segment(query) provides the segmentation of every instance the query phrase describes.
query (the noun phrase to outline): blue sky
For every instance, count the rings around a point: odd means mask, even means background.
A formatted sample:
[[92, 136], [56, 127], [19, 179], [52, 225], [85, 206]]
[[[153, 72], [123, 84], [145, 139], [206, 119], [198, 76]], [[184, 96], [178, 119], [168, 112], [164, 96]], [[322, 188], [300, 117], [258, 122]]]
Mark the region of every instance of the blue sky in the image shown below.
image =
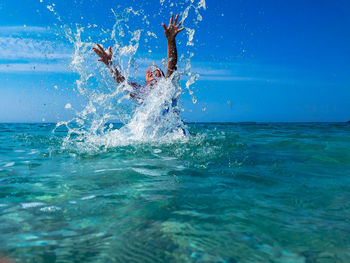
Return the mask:
[[[203, 20], [195, 24], [190, 16], [185, 22], [185, 26], [195, 28], [194, 47], [185, 46], [186, 34], [179, 35], [179, 53], [193, 52], [192, 69], [200, 74], [199, 80], [194, 84], [193, 89], [198, 102], [193, 104], [188, 93], [183, 96], [184, 120], [191, 121], [350, 121], [350, 26], [350, 2], [345, 0], [333, 1], [293, 0], [280, 1], [264, 0], [220, 1], [206, 0], [206, 10], [200, 10]], [[111, 8], [117, 12], [128, 6], [133, 6], [135, 10], [142, 10], [151, 22], [147, 29], [159, 36], [147, 42], [141, 42], [137, 57], [157, 61], [166, 55], [166, 44], [160, 23], [167, 22], [170, 12], [182, 12], [187, 5], [186, 1], [178, 1], [172, 7], [169, 1], [165, 0], [162, 8], [159, 0], [142, 1], [99, 0], [61, 1], [31, 0], [0, 0], [0, 122], [39, 122], [44, 120], [54, 122], [71, 118], [71, 112], [63, 107], [68, 103], [77, 105], [83, 101], [74, 90], [76, 75], [67, 68], [74, 50], [71, 44], [60, 36], [55, 35], [57, 24], [65, 24], [73, 28], [75, 23], [80, 25], [97, 24], [98, 28], [111, 29], [115, 21]], [[56, 15], [48, 9], [54, 2]], [[94, 34], [94, 40], [99, 41], [99, 34]], [[59, 14], [61, 22], [56, 19]]]

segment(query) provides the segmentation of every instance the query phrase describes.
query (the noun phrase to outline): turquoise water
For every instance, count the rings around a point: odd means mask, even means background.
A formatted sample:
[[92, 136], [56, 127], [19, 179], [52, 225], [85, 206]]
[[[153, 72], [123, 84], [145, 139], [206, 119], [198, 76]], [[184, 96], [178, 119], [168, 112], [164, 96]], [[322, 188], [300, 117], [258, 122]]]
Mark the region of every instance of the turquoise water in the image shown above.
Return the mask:
[[187, 124], [192, 137], [187, 141], [175, 141], [167, 143], [147, 143], [82, 152], [77, 149], [63, 149], [61, 145], [67, 131], [62, 129], [52, 134], [55, 124], [0, 124], [0, 252], [8, 258], [21, 262], [350, 262], [350, 125], [338, 123], [276, 124], [235, 123], [231, 124]]

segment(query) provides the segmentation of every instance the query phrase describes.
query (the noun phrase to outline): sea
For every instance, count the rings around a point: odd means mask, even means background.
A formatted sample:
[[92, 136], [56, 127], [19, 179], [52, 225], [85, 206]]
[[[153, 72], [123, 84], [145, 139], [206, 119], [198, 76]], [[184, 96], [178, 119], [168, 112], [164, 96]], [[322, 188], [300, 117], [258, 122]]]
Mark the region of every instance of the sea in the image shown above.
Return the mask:
[[[83, 149], [78, 144], [66, 145], [68, 129], [53, 123], [1, 123], [0, 131], [0, 262], [50, 262], [297, 262], [350, 262], [350, 123], [185, 123], [186, 135], [174, 140], [141, 141], [104, 147], [105, 144]], [[122, 124], [107, 124], [111, 131], [121, 129]]]

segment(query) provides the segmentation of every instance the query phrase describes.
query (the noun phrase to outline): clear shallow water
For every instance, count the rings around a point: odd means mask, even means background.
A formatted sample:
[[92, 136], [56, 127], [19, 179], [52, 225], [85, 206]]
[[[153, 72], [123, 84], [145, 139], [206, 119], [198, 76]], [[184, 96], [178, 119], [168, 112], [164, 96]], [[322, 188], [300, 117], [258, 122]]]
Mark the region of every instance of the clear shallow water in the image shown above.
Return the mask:
[[60, 147], [66, 134], [64, 130], [51, 133], [55, 124], [0, 124], [0, 252], [9, 258], [21, 262], [350, 262], [350, 125], [337, 123], [283, 124], [243, 124], [188, 124], [189, 130], [192, 135], [188, 141], [177, 141], [169, 143], [146, 143], [112, 148], [91, 153], [80, 153], [74, 149], [64, 150]]

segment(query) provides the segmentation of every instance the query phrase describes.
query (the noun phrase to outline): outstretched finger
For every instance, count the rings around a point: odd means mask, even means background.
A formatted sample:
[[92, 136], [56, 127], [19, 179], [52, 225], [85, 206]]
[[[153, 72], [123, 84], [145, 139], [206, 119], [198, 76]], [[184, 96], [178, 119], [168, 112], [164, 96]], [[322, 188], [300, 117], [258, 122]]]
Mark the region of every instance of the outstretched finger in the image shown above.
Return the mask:
[[96, 44], [100, 50], [103, 55], [105, 52], [103, 48], [100, 46], [102, 45]]
[[186, 28], [183, 27], [183, 28], [177, 30], [177, 33], [182, 31]]
[[163, 29], [164, 27], [164, 32], [168, 31], [167, 30], [167, 28], [165, 24], [163, 23], [162, 22]]
[[102, 54], [101, 51], [93, 47], [94, 48], [92, 48], [95, 53], [99, 56], [101, 57]]
[[175, 20], [174, 24], [176, 25], [179, 15], [178, 13], [175, 18]]
[[180, 21], [178, 25], [177, 24], [178, 27], [181, 26], [183, 21]]
[[173, 22], [173, 17], [174, 15], [172, 13], [169, 23], [169, 28], [170, 26]]
[[108, 51], [109, 51], [109, 55], [112, 55], [112, 50], [111, 46], [109, 46]]

